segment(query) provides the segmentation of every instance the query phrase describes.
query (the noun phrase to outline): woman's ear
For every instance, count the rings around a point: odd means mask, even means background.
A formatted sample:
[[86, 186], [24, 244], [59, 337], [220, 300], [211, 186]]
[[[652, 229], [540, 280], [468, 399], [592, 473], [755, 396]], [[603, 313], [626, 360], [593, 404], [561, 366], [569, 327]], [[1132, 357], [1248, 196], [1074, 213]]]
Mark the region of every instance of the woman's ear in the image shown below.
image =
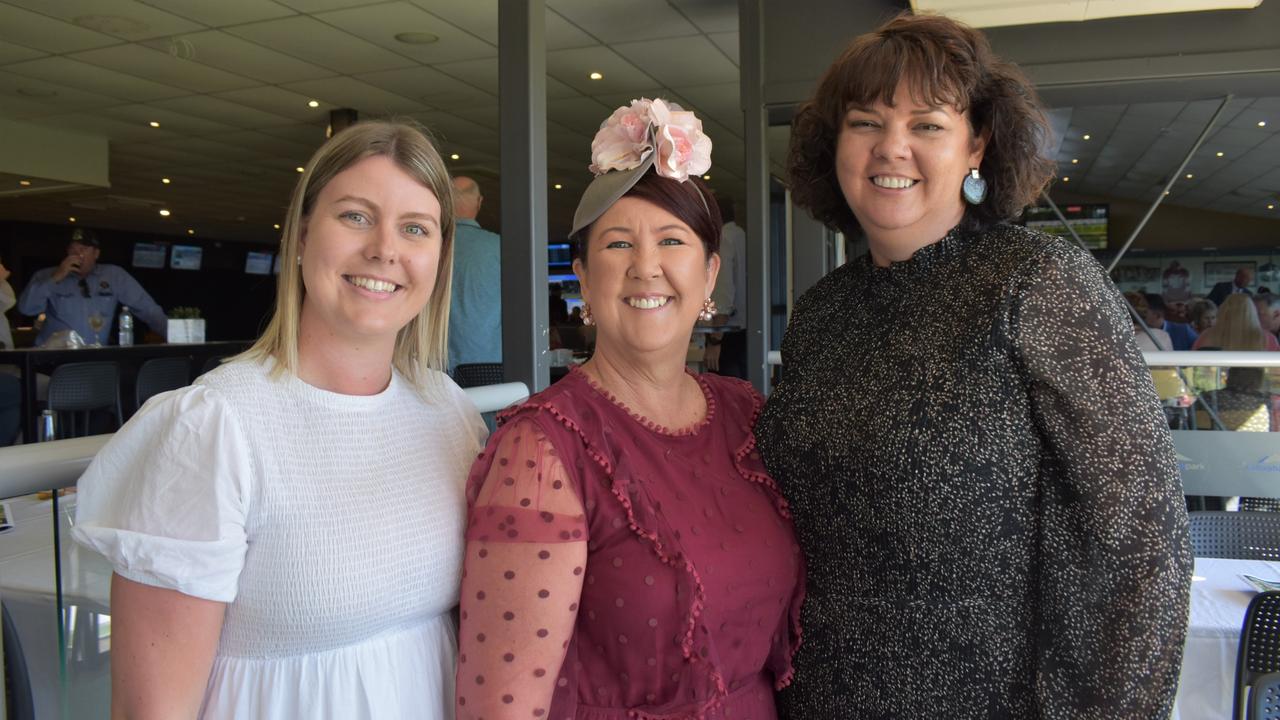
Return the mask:
[[706, 297], [711, 297], [715, 288], [721, 264], [721, 260], [719, 252], [709, 254], [707, 264], [707, 282]]
[[586, 277], [585, 265], [580, 258], [575, 258], [572, 263], [572, 270], [578, 278], [581, 296], [584, 301], [589, 302], [588, 293], [588, 281]]

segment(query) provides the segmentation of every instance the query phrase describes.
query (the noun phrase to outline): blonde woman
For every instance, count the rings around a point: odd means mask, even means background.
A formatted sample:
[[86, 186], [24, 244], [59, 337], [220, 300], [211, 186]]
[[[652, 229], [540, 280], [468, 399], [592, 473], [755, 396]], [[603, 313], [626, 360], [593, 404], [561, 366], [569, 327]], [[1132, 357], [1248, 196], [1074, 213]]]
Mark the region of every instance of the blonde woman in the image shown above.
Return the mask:
[[1262, 328], [1255, 305], [1250, 295], [1241, 293], [1228, 296], [1218, 310], [1216, 322], [1208, 329], [1201, 334], [1192, 349], [1212, 348], [1224, 350], [1245, 351], [1280, 350], [1280, 341]]
[[266, 332], [250, 350], [189, 386], [153, 399], [107, 444], [81, 479], [75, 538], [112, 561], [112, 708], [114, 718], [451, 718], [456, 639], [450, 612], [456, 604], [462, 556], [465, 475], [486, 434], [477, 411], [443, 372], [454, 224], [449, 176], [436, 150], [420, 131], [404, 124], [361, 123], [336, 135], [316, 152], [298, 183], [284, 224], [276, 312]]

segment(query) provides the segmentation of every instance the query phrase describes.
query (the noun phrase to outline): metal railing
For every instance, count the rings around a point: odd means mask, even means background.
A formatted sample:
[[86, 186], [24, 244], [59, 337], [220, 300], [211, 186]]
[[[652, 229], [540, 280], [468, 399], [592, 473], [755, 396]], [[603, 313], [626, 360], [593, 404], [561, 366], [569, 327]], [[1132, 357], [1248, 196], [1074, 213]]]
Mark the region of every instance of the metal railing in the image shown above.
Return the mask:
[[[54, 490], [73, 486], [97, 453], [111, 438], [111, 434], [0, 448], [0, 498], [16, 497], [43, 490]], [[493, 412], [527, 399], [530, 393], [523, 383], [514, 382], [463, 389], [481, 413]]]

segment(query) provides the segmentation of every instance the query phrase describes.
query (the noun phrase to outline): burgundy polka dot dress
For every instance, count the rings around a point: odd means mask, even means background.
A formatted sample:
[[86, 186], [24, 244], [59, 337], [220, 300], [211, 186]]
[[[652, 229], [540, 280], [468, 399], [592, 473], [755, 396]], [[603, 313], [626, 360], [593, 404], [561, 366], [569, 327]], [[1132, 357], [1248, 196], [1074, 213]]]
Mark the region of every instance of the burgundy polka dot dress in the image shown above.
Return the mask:
[[788, 509], [756, 453], [751, 427], [763, 401], [748, 383], [712, 375], [696, 378], [707, 399], [707, 417], [696, 426], [673, 432], [637, 417], [577, 371], [499, 418], [501, 426], [475, 464], [468, 483], [469, 519], [462, 591], [456, 702], [459, 719], [551, 718], [555, 720], [774, 719], [773, 691], [790, 683], [792, 655], [801, 641], [798, 623], [804, 569]]

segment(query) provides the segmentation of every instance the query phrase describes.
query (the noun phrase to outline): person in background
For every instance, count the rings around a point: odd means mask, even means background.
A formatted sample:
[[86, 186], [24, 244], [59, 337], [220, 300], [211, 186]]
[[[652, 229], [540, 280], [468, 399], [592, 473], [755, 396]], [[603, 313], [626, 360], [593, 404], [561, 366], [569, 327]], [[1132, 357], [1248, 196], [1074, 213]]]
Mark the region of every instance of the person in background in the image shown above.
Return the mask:
[[457, 228], [452, 278], [448, 344], [448, 366], [451, 373], [460, 364], [502, 363], [501, 290], [501, 244], [499, 235], [482, 228], [476, 220], [484, 199], [478, 183], [470, 177], [459, 176], [452, 179]]
[[746, 293], [747, 287], [746, 248], [746, 234], [744, 228], [736, 222], [737, 205], [735, 200], [722, 205], [726, 221], [724, 225], [720, 245], [721, 269], [713, 296], [717, 309], [717, 315], [713, 322], [722, 324], [722, 331], [708, 336], [705, 361], [707, 369], [718, 374], [747, 379]]
[[275, 314], [254, 347], [200, 377], [193, 385], [154, 397], [108, 442], [81, 478], [74, 538], [111, 561], [112, 718], [374, 720], [452, 720], [456, 639], [454, 618], [462, 561], [465, 475], [487, 435], [475, 406], [444, 372], [453, 225], [449, 170], [418, 126], [366, 121], [344, 129], [319, 147], [299, 179], [282, 230]]
[[1259, 319], [1257, 308], [1251, 296], [1241, 293], [1229, 295], [1218, 310], [1216, 323], [1200, 335], [1193, 347], [1194, 350], [1213, 348], [1222, 350], [1253, 351], [1265, 350], [1269, 351], [1280, 350], [1280, 339], [1263, 327]]
[[[21, 423], [21, 380], [16, 367], [0, 363], [0, 447], [12, 444], [15, 439]], [[14, 341], [6, 314], [16, 303], [15, 293], [8, 280], [12, 273], [0, 261], [0, 350], [14, 348]]]
[[1167, 421], [1133, 337], [1128, 311], [1106, 272], [1088, 252], [1065, 240], [1011, 223], [1048, 186], [1055, 165], [1040, 150], [1052, 135], [1034, 88], [1017, 67], [996, 56], [983, 33], [941, 15], [902, 15], [852, 41], [793, 119], [788, 165], [793, 199], [831, 229], [866, 235], [869, 252], [832, 271], [796, 301], [781, 348], [785, 372], [754, 428], [765, 463], [789, 502], [807, 562], [808, 583], [794, 683], [779, 696], [785, 718], [953, 718], [1145, 720], [1168, 717], [1179, 679], [1193, 564], [1185, 503]]
[[1166, 317], [1166, 308], [1164, 299], [1160, 294], [1148, 293], [1145, 296], [1148, 308], [1144, 318], [1149, 327], [1163, 330], [1170, 338], [1173, 351], [1185, 351], [1190, 350], [1198, 335], [1190, 325], [1184, 322], [1174, 322]]
[[1231, 294], [1250, 294], [1249, 288], [1253, 283], [1254, 279], [1253, 270], [1247, 266], [1241, 266], [1236, 272], [1232, 281], [1225, 281], [1217, 283], [1213, 287], [1207, 297], [1220, 307]]
[[1153, 325], [1150, 320], [1151, 314], [1146, 295], [1135, 291], [1123, 293], [1124, 298], [1149, 327], [1150, 334], [1140, 325], [1137, 319], [1130, 315], [1138, 349], [1145, 352], [1168, 351], [1173, 349], [1172, 340], [1167, 332], [1158, 325]]
[[57, 331], [74, 330], [88, 344], [109, 345], [117, 309], [121, 305], [128, 307], [138, 319], [163, 338], [167, 331], [167, 317], [162, 309], [130, 274], [119, 266], [99, 263], [100, 242], [93, 230], [78, 228], [72, 232], [64, 260], [56, 267], [43, 269], [35, 273], [21, 295], [18, 311], [29, 316], [46, 315], [36, 339], [36, 346], [42, 345]]
[[1210, 300], [1202, 298], [1192, 302], [1188, 311], [1188, 321], [1197, 336], [1201, 335], [1215, 324], [1217, 319], [1218, 307], [1216, 303]]
[[1258, 315], [1260, 324], [1264, 330], [1274, 336], [1280, 333], [1280, 294], [1272, 293], [1260, 293], [1253, 298]]

